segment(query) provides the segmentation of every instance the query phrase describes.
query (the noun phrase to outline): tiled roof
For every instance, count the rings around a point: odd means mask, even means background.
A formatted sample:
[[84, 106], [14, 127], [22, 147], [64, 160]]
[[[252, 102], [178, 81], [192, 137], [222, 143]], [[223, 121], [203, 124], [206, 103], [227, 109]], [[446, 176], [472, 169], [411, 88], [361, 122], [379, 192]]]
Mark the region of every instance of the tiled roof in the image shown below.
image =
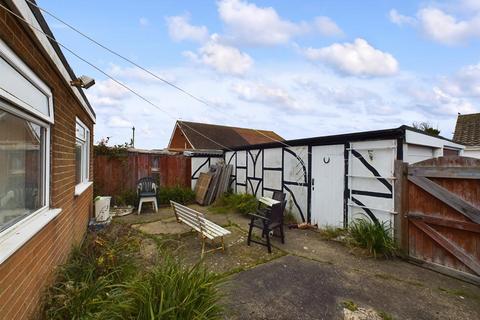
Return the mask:
[[177, 121], [178, 124], [187, 138], [195, 149], [223, 149], [226, 147], [235, 147], [254, 144], [258, 144], [285, 140], [280, 136], [272, 131], [233, 127], [200, 123], [181, 121]]
[[458, 115], [453, 140], [458, 143], [465, 145], [480, 145], [480, 113], [475, 113], [477, 114]]

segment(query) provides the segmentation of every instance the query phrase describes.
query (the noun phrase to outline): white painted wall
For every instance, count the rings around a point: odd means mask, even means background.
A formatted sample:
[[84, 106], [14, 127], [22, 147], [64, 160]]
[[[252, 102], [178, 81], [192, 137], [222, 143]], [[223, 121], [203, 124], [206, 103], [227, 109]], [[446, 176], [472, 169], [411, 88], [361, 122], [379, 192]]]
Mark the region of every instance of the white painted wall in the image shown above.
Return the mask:
[[[231, 188], [238, 193], [253, 193], [258, 183], [262, 183], [258, 189], [257, 196], [272, 196], [272, 190], [283, 190], [287, 196], [287, 207], [301, 221], [301, 212], [307, 220], [309, 187], [305, 183], [308, 176], [308, 146], [297, 146], [288, 148], [294, 155], [280, 147], [261, 150], [250, 150], [251, 155], [258, 159], [255, 166], [249, 151], [243, 150], [235, 152], [229, 151], [225, 153], [225, 158], [233, 165], [236, 182]], [[373, 140], [349, 143], [351, 149], [355, 149], [364, 160], [365, 164], [349, 151], [348, 158], [348, 216], [349, 222], [360, 215], [365, 216], [365, 208], [353, 202], [352, 197], [363, 204], [379, 220], [393, 225], [394, 207], [393, 195], [395, 191], [393, 186], [394, 164], [397, 154], [397, 140], [385, 139], [387, 140]], [[344, 169], [344, 144], [325, 146], [312, 146], [312, 178], [315, 178], [315, 185], [312, 189], [311, 218], [314, 225], [343, 225]], [[403, 147], [404, 161], [414, 163], [434, 157], [442, 156], [444, 147], [463, 149], [461, 145], [442, 139], [407, 130]], [[469, 154], [477, 155], [480, 159], [480, 148]], [[324, 157], [330, 157], [330, 164], [324, 164]], [[388, 188], [382, 179], [388, 182]], [[367, 168], [374, 167], [373, 172]], [[376, 178], [374, 172], [380, 176]], [[361, 191], [354, 194], [354, 190]]]
[[[427, 146], [424, 146], [412, 144], [407, 144], [406, 147], [407, 152], [404, 155], [404, 161], [409, 163], [410, 164], [411, 164], [423, 161], [435, 157], [435, 154], [438, 153], [435, 148]], [[441, 150], [442, 149], [437, 149], [437, 150]]]
[[[208, 172], [209, 170], [210, 165], [211, 165], [215, 164], [220, 161], [224, 161], [222, 157], [192, 157], [191, 160], [191, 174], [192, 172], [191, 186], [192, 190], [194, 189], [198, 178], [201, 172]], [[210, 160], [210, 162], [207, 161]]]
[[468, 147], [468, 146], [464, 149], [463, 156], [468, 157], [476, 158], [480, 159], [480, 147]]
[[[348, 203], [348, 221], [350, 222], [357, 218], [369, 216], [364, 207], [368, 210], [381, 222], [385, 221], [390, 224], [393, 224], [393, 217], [394, 207], [393, 192], [394, 160], [396, 159], [397, 147], [396, 140], [378, 140], [374, 141], [355, 142], [350, 143], [350, 147], [348, 169], [349, 202]], [[362, 158], [363, 162], [354, 154], [355, 150]], [[390, 190], [386, 185], [390, 186]]]

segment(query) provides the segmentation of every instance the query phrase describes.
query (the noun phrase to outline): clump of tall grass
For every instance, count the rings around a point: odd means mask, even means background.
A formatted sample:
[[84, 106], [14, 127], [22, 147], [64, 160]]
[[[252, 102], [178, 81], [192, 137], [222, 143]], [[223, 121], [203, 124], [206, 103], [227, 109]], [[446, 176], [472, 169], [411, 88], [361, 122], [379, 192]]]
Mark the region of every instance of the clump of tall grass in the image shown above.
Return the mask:
[[89, 235], [81, 247], [74, 248], [68, 261], [60, 268], [56, 283], [48, 290], [44, 307], [44, 314], [47, 319], [82, 319], [90, 317], [102, 310], [107, 302], [110, 286], [132, 277], [135, 273], [136, 269], [134, 254], [138, 249], [138, 242], [133, 238], [129, 237], [130, 233], [121, 227], [120, 230], [116, 229], [109, 233], [103, 232]]
[[198, 264], [188, 268], [183, 266], [179, 261], [167, 256], [162, 262], [147, 273], [140, 276], [124, 286], [124, 290], [115, 299], [119, 301], [109, 310], [109, 314], [118, 314], [120, 319], [219, 319], [221, 315], [221, 309], [217, 303], [220, 298], [217, 288], [219, 277], [209, 272], [203, 267]]
[[348, 242], [353, 245], [366, 249], [369, 253], [375, 257], [380, 256], [388, 258], [396, 255], [396, 247], [394, 239], [392, 235], [392, 228], [385, 222], [379, 223], [372, 222], [364, 218], [357, 218], [352, 222], [348, 228]]
[[139, 255], [139, 235], [131, 233], [127, 226], [112, 226], [123, 230], [119, 233], [111, 230], [98, 234], [89, 236], [81, 247], [75, 249], [67, 263], [60, 268], [56, 282], [47, 292], [44, 305], [43, 317], [47, 319], [189, 319], [214, 319], [220, 317], [219, 294], [217, 289], [220, 279], [200, 265], [186, 268], [182, 262], [173, 258], [166, 252], [161, 253], [161, 260], [152, 268], [144, 269], [145, 263]]
[[255, 212], [258, 206], [258, 201], [255, 196], [248, 194], [243, 194], [225, 193], [220, 199], [216, 201], [212, 209], [218, 213], [224, 213], [228, 211], [233, 211], [238, 213], [245, 214], [252, 212]]

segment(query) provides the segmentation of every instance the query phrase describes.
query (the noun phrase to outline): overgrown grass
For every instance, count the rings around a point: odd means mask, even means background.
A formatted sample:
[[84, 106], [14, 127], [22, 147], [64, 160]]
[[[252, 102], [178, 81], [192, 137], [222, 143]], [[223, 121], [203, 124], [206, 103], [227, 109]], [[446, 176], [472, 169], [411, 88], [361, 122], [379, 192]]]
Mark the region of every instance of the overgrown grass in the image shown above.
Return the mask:
[[174, 187], [161, 187], [158, 192], [157, 197], [159, 204], [170, 204], [170, 200], [183, 204], [190, 204], [194, 202], [195, 198], [195, 192], [189, 188], [185, 188], [180, 186], [176, 186]]
[[258, 201], [255, 196], [248, 194], [241, 194], [227, 193], [217, 200], [211, 210], [217, 213], [224, 213], [229, 211], [233, 211], [238, 213], [245, 214], [252, 212], [255, 212], [258, 206]]
[[322, 238], [326, 240], [331, 240], [336, 239], [346, 234], [346, 231], [342, 228], [335, 227], [327, 225], [319, 229], [319, 232]]
[[48, 290], [44, 304], [43, 317], [47, 319], [218, 319], [222, 314], [218, 302], [220, 298], [217, 288], [221, 278], [209, 272], [199, 264], [186, 268], [181, 261], [172, 257], [165, 252], [161, 252], [158, 263], [151, 268], [145, 268], [146, 262], [142, 260], [139, 254], [139, 239], [137, 235], [133, 235], [127, 226], [115, 226], [120, 232], [107, 231], [97, 235], [89, 235], [82, 247], [74, 250], [69, 260], [60, 270], [56, 283]]
[[388, 226], [386, 222], [380, 223], [375, 223], [363, 218], [356, 218], [350, 225], [348, 229], [348, 242], [353, 245], [366, 249], [371, 254], [375, 257], [380, 256], [388, 258], [396, 255], [396, 246], [392, 234], [392, 229]]
[[133, 277], [136, 271], [135, 254], [138, 250], [139, 244], [126, 228], [122, 228], [113, 232], [105, 232], [89, 235], [82, 247], [74, 249], [67, 263], [61, 267], [56, 283], [49, 290], [46, 299], [44, 311], [46, 319], [91, 319], [109, 305], [109, 294], [111, 287]]
[[221, 309], [217, 302], [220, 298], [216, 286], [219, 281], [219, 277], [207, 271], [198, 264], [188, 268], [184, 267], [176, 260], [168, 256], [160, 265], [155, 267], [149, 272], [126, 284], [118, 295], [114, 306], [110, 309], [110, 314], [116, 314], [118, 319], [216, 319], [221, 317]]

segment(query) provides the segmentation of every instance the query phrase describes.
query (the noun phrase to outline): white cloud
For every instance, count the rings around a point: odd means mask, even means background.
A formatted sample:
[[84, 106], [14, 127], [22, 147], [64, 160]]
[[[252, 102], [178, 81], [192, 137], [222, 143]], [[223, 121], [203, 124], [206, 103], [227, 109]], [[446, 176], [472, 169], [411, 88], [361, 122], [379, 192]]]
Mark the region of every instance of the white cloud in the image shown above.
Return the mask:
[[404, 92], [412, 98], [412, 102], [419, 111], [431, 116], [454, 116], [459, 113], [466, 114], [476, 112], [476, 109], [472, 103], [467, 99], [456, 97], [449, 94], [437, 86], [430, 87], [426, 86], [411, 86]]
[[309, 59], [313, 61], [319, 61], [334, 68], [339, 71], [346, 74], [358, 76], [390, 76], [396, 74], [399, 69], [397, 60], [390, 54], [374, 48], [365, 40], [358, 38], [352, 43], [336, 43], [330, 46], [322, 48], [308, 48], [303, 50], [304, 55]]
[[112, 116], [109, 120], [107, 125], [112, 128], [129, 128], [133, 127], [133, 124], [129, 121], [126, 120], [119, 116]]
[[268, 105], [271, 107], [276, 107], [281, 106], [294, 109], [298, 109], [298, 105], [294, 98], [290, 96], [288, 92], [283, 89], [276, 87], [269, 86], [259, 83], [237, 83], [232, 86], [232, 90], [240, 99], [251, 102], [257, 102]]
[[145, 17], [141, 17], [139, 20], [139, 24], [143, 27], [145, 27], [149, 25], [150, 23], [149, 19]]
[[[390, 21], [400, 26], [407, 25], [419, 28], [426, 37], [436, 42], [447, 45], [455, 45], [464, 43], [471, 39], [480, 38], [480, 2], [477, 0], [466, 0], [454, 5], [444, 5], [443, 8], [432, 6], [424, 7], [417, 11], [416, 18], [399, 14], [395, 9], [392, 9], [389, 14]], [[464, 12], [463, 19], [457, 17], [452, 14], [447, 13], [445, 10], [459, 13]]]
[[181, 16], [175, 16], [167, 17], [166, 20], [169, 32], [170, 37], [175, 41], [180, 41], [187, 40], [197, 42], [205, 42], [208, 38], [208, 30], [206, 26], [194, 26], [189, 23], [190, 15], [186, 14]]
[[315, 18], [314, 24], [316, 28], [322, 35], [335, 37], [336, 36], [342, 36], [344, 33], [333, 20], [328, 17], [324, 16], [320, 16]]
[[121, 100], [125, 99], [129, 95], [129, 91], [112, 80], [108, 78], [107, 80], [97, 81], [94, 87], [93, 87], [86, 93], [89, 100], [94, 106], [117, 106]]
[[453, 75], [449, 77], [444, 77], [442, 83], [442, 89], [454, 96], [461, 97], [480, 97], [480, 63], [473, 65], [468, 65], [462, 68], [457, 72]]
[[[151, 81], [155, 82], [159, 80], [154, 77], [141, 69], [137, 67], [125, 67], [113, 64], [111, 64], [108, 73], [113, 76], [119, 78], [123, 80], [133, 80], [142, 82], [142, 83]], [[170, 73], [165, 72], [162, 70], [155, 70], [155, 68], [151, 68], [147, 67], [147, 70], [149, 70], [154, 74], [161, 78], [166, 80], [170, 82], [175, 82], [176, 80], [174, 76]]]
[[281, 18], [273, 7], [259, 7], [255, 4], [240, 0], [222, 0], [218, 2], [218, 9], [221, 20], [225, 23], [227, 30], [227, 38], [235, 42], [256, 45], [263, 45], [268, 46], [288, 43], [292, 37], [308, 32], [309, 26], [305, 23], [295, 23]]
[[429, 7], [420, 10], [417, 15], [424, 33], [433, 40], [441, 43], [450, 45], [465, 42], [468, 38], [480, 37], [480, 15], [477, 15], [469, 20], [458, 20], [454, 17], [437, 8]]
[[417, 21], [414, 17], [412, 17], [400, 14], [397, 10], [393, 9], [391, 9], [389, 13], [389, 18], [391, 22], [400, 26], [405, 26], [403, 25], [412, 26], [416, 25]]
[[247, 54], [234, 47], [218, 43], [218, 36], [214, 34], [208, 42], [198, 49], [196, 53], [190, 51], [184, 52], [184, 55], [196, 62], [206, 65], [223, 74], [240, 75], [246, 74], [253, 66], [253, 59]]

